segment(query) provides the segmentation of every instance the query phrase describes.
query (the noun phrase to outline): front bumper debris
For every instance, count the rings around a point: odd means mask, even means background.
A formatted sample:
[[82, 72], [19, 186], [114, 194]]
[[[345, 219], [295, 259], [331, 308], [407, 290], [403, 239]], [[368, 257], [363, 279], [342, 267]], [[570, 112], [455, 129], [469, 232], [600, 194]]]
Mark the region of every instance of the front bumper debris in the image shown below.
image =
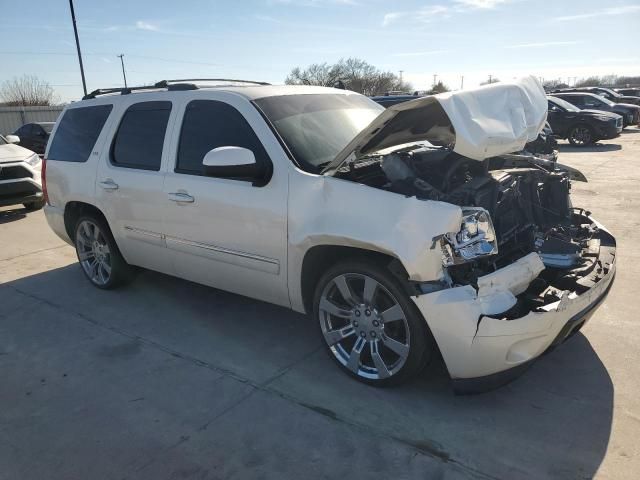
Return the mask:
[[520, 318], [502, 317], [499, 312], [506, 312], [514, 302], [515, 297], [526, 289], [529, 283], [538, 276], [543, 267], [537, 253], [533, 253], [506, 267], [479, 279], [477, 290], [470, 285], [455, 287], [412, 297], [428, 324], [439, 347], [457, 393], [476, 393], [498, 387], [518, 376], [541, 354], [560, 343], [581, 328], [604, 300], [610, 289], [615, 276], [615, 238], [598, 223], [589, 218], [599, 228], [606, 247], [601, 248], [598, 258], [598, 274], [592, 274], [593, 285], [581, 294], [565, 291], [560, 300], [531, 311]]

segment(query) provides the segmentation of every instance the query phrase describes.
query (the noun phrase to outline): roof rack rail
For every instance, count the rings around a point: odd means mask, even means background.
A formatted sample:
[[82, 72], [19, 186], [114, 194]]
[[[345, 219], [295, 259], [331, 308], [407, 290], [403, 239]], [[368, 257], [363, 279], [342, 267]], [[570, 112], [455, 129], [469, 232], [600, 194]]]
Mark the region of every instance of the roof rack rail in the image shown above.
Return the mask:
[[134, 91], [147, 90], [153, 90], [162, 88], [166, 88], [170, 91], [174, 91], [195, 90], [199, 88], [196, 84], [186, 82], [196, 82], [201, 81], [214, 82], [226, 82], [241, 83], [264, 86], [272, 84], [264, 82], [246, 80], [232, 79], [208, 79], [188, 79], [162, 80], [152, 85], [144, 86], [121, 88], [111, 88], [97, 89], [89, 93], [82, 98], [84, 100], [96, 98], [98, 96], [118, 93], [121, 95], [127, 95]]
[[248, 84], [266, 86], [271, 85], [270, 83], [257, 81], [236, 79], [212, 78], [194, 78], [192, 79], [184, 79], [164, 80], [160, 81], [155, 84], [159, 88], [165, 87], [169, 86], [169, 84], [185, 82], [223, 82], [244, 83]]
[[150, 90], [156, 90], [160, 88], [166, 88], [169, 90], [193, 90], [199, 88], [195, 85], [191, 84], [184, 84], [162, 85], [155, 84], [153, 85], [144, 86], [121, 88], [122, 87], [112, 88], [97, 89], [89, 93], [82, 98], [84, 100], [96, 98], [98, 96], [119, 93], [122, 95], [126, 95], [132, 93], [133, 91]]

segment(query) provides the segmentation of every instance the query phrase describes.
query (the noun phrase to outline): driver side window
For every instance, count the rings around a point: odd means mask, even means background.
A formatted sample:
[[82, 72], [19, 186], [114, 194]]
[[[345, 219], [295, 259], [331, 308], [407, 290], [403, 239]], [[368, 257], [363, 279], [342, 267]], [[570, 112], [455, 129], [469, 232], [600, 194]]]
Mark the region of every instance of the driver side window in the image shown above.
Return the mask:
[[193, 100], [187, 105], [184, 116], [180, 135], [175, 172], [196, 175], [203, 175], [203, 160], [206, 153], [215, 148], [228, 146], [243, 147], [253, 152], [257, 163], [271, 163], [261, 142], [249, 124], [240, 112], [230, 105], [221, 101], [207, 100]]

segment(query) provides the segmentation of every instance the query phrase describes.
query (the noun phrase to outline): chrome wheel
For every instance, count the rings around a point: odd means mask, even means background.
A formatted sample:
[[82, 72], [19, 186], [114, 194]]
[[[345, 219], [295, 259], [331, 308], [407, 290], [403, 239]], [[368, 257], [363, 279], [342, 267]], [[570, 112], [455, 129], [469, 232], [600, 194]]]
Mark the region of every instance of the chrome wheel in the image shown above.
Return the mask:
[[398, 373], [408, 359], [410, 348], [410, 335], [409, 326], [405, 313], [398, 301], [384, 286], [374, 279], [364, 274], [347, 273], [337, 276], [327, 283], [322, 292], [319, 303], [319, 318], [323, 335], [332, 353], [339, 362], [359, 377], [376, 380], [388, 378]]
[[571, 131], [570, 140], [574, 145], [584, 146], [590, 144], [592, 141], [592, 136], [591, 132], [589, 128], [585, 126], [578, 126]]
[[91, 281], [97, 285], [102, 286], [106, 285], [109, 281], [111, 277], [112, 266], [111, 262], [112, 258], [111, 252], [105, 235], [96, 224], [88, 220], [83, 220], [78, 226], [76, 232], [76, 249], [81, 266]]

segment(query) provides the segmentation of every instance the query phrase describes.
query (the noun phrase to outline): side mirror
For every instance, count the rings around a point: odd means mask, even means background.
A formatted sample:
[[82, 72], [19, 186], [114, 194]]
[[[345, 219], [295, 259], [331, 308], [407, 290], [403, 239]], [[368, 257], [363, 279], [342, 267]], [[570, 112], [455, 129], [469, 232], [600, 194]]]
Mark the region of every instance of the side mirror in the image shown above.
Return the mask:
[[8, 143], [13, 144], [19, 144], [20, 142], [20, 138], [16, 135], [8, 135], [5, 137]]
[[226, 178], [247, 181], [251, 181], [254, 186], [263, 186], [267, 184], [271, 176], [271, 170], [270, 166], [258, 163], [252, 151], [242, 147], [232, 146], [225, 146], [216, 148], [207, 152], [203, 160], [203, 169], [206, 176], [221, 178]]

